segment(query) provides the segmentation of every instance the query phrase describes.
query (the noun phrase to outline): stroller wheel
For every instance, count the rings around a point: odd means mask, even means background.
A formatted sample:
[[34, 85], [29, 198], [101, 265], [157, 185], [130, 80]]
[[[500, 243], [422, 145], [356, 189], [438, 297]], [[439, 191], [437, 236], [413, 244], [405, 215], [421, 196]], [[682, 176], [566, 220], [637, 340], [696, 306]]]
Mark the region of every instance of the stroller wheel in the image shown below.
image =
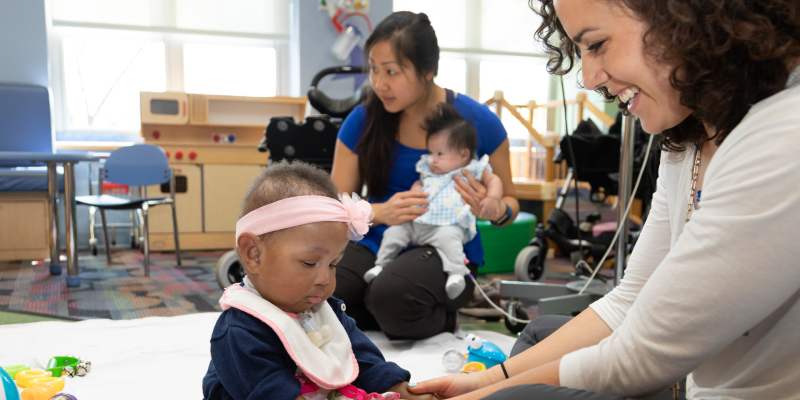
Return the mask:
[[97, 245], [93, 243], [94, 244], [90, 244], [90, 246], [91, 252], [93, 256], [96, 256], [98, 253]]
[[[511, 300], [506, 302], [505, 307], [505, 311], [516, 318], [527, 320], [529, 315], [524, 311], [516, 300]], [[513, 334], [517, 334], [523, 331], [526, 325], [525, 323], [517, 321], [513, 321], [508, 318], [504, 318], [504, 323], [507, 329]]]
[[243, 268], [238, 258], [236, 250], [232, 250], [224, 254], [218, 261], [216, 275], [217, 281], [221, 288], [224, 289], [233, 284], [241, 282], [245, 275]]
[[535, 243], [522, 249], [518, 255], [515, 262], [515, 275], [520, 281], [537, 282], [543, 280], [546, 268], [545, 261], [546, 254], [543, 254], [542, 249]]

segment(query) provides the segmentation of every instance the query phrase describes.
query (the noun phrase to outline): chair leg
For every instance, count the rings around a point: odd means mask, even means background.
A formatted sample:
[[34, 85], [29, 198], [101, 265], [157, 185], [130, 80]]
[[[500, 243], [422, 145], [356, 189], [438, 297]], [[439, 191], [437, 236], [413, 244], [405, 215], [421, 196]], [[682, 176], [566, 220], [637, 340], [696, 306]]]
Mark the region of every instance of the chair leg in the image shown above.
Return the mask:
[[141, 246], [143, 239], [143, 233], [144, 219], [143, 214], [141, 209], [135, 210], [138, 217], [137, 239], [137, 242], [139, 246], [143, 251], [143, 247]]
[[179, 242], [179, 238], [177, 220], [176, 209], [174, 199], [171, 203], [173, 220], [173, 228], [175, 244], [175, 251], [177, 263], [178, 266], [181, 266], [181, 259]]
[[144, 203], [141, 210], [143, 218], [142, 219], [142, 229], [144, 233], [143, 245], [144, 251], [144, 277], [150, 277], [149, 247], [149, 234], [148, 211], [148, 204]]
[[129, 215], [131, 223], [130, 228], [130, 238], [131, 248], [135, 248], [137, 243], [137, 239], [136, 238], [138, 237], [136, 229], [137, 226], [136, 215], [133, 210], [129, 210]]
[[109, 266], [112, 264], [111, 249], [108, 232], [105, 213], [104, 209], [99, 209], [101, 218], [103, 234], [104, 243], [107, 257], [107, 265]]
[[90, 227], [89, 231], [90, 235], [89, 242], [90, 248], [92, 249], [93, 255], [96, 255], [97, 240], [95, 236], [95, 225], [96, 221], [95, 217], [95, 213], [97, 210], [97, 208], [93, 206], [89, 206], [89, 217]]

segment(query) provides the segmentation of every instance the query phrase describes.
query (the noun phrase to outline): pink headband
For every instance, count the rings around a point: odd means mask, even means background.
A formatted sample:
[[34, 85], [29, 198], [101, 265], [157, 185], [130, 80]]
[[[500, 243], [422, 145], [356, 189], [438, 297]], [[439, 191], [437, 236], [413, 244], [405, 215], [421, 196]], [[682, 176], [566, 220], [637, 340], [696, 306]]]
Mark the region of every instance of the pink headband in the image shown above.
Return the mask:
[[318, 222], [344, 222], [348, 224], [350, 240], [360, 240], [368, 232], [373, 213], [371, 206], [367, 201], [361, 200], [357, 194], [353, 193], [353, 198], [343, 192], [340, 196], [340, 201], [324, 196], [300, 196], [287, 198], [264, 206], [252, 211], [240, 219], [236, 225], [236, 242], [242, 233], [249, 232], [258, 235], [306, 224]]

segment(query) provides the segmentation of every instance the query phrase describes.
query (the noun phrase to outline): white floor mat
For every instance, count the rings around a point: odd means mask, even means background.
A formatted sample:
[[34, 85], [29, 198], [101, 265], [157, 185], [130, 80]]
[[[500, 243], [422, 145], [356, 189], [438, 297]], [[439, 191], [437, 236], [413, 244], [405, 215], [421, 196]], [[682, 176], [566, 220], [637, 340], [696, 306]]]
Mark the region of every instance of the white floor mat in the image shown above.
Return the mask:
[[[43, 369], [51, 357], [69, 354], [86, 358], [93, 363], [93, 370], [84, 377], [66, 378], [65, 392], [73, 394], [80, 400], [104, 400], [129, 397], [146, 399], [195, 400], [202, 398], [201, 380], [207, 369], [210, 358], [209, 339], [219, 313], [202, 313], [175, 317], [152, 317], [134, 320], [90, 320], [78, 322], [45, 322], [0, 326], [0, 366], [25, 364], [33, 368]], [[448, 374], [441, 362], [442, 354], [451, 349], [467, 352], [466, 343], [451, 334], [444, 333], [422, 341], [389, 341], [381, 332], [367, 332], [368, 337], [380, 348], [387, 360], [393, 361], [411, 372], [413, 382]], [[514, 342], [513, 338], [495, 332], [475, 331], [479, 336], [496, 344], [508, 355]]]

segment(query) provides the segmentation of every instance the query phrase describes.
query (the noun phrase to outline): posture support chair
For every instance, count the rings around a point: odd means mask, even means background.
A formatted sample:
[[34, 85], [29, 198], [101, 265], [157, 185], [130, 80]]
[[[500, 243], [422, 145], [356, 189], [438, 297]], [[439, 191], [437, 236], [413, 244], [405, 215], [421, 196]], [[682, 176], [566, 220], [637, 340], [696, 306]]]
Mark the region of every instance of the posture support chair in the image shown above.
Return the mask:
[[[108, 264], [111, 264], [110, 240], [108, 234], [105, 215], [105, 210], [136, 210], [140, 213], [144, 235], [144, 266], [145, 276], [150, 277], [149, 252], [149, 235], [148, 212], [149, 207], [162, 204], [168, 204], [172, 207], [173, 225], [177, 265], [181, 265], [178, 231], [174, 198], [175, 194], [175, 186], [174, 171], [169, 167], [166, 155], [162, 149], [156, 146], [147, 144], [140, 144], [118, 149], [109, 155], [99, 175], [97, 195], [89, 196], [78, 196], [75, 201], [79, 204], [97, 207], [100, 212]], [[104, 180], [130, 186], [143, 186], [169, 183], [170, 191], [170, 197], [133, 199], [125, 199], [102, 194], [102, 184]]]

